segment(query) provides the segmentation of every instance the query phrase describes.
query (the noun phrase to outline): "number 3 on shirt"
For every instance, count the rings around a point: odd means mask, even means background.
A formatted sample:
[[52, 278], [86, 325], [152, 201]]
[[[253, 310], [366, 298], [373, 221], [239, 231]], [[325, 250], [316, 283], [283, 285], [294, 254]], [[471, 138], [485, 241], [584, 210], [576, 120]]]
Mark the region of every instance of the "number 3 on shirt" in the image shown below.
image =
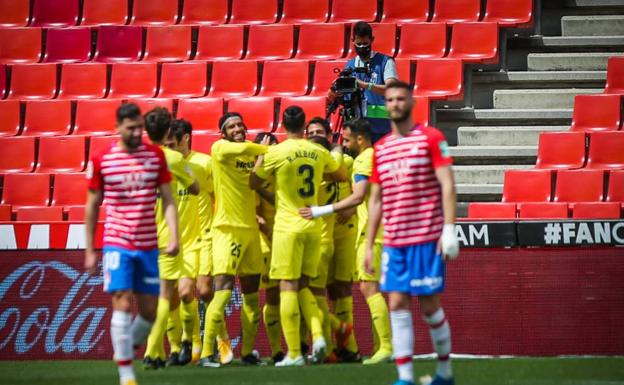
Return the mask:
[[304, 177], [303, 182], [303, 187], [298, 189], [298, 192], [302, 198], [307, 198], [311, 197], [315, 195], [314, 176], [314, 170], [313, 166], [304, 164], [298, 168], [298, 175]]

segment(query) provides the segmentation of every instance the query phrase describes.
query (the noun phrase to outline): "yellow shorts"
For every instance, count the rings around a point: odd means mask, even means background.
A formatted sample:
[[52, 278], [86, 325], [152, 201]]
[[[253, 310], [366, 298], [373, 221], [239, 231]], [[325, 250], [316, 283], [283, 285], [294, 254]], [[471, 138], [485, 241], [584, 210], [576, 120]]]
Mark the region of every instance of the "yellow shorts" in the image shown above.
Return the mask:
[[269, 276], [271, 260], [271, 243], [268, 238], [265, 234], [261, 232], [260, 235], [260, 242], [263, 261], [263, 268], [260, 286], [260, 288], [268, 289], [271, 288], [279, 286], [279, 282], [275, 280], [271, 280]]
[[263, 267], [263, 262], [260, 247], [260, 242], [259, 231], [255, 229], [240, 228], [227, 226], [212, 228], [213, 244], [213, 275], [257, 275], [262, 273]]
[[202, 240], [200, 252], [199, 266], [198, 275], [207, 276], [212, 275], [212, 237]]
[[366, 251], [366, 246], [367, 242], [365, 238], [359, 240], [357, 248], [357, 262], [356, 269], [357, 279], [360, 281], [372, 281], [379, 282], [381, 274], [381, 258], [383, 247], [382, 242], [375, 242], [373, 250], [373, 265], [375, 273], [372, 275], [367, 273], [364, 266], [364, 263]]
[[159, 275], [160, 280], [175, 280], [177, 281], [180, 277], [181, 271], [183, 264], [183, 250], [180, 250], [177, 256], [171, 256], [165, 253], [161, 250], [159, 253], [158, 261]]
[[280, 246], [272, 248], [272, 253], [270, 275], [270, 279], [289, 280], [299, 279], [303, 274], [314, 279], [317, 275], [317, 270], [320, 258], [320, 233], [295, 233], [274, 231], [273, 236], [273, 244]]
[[353, 280], [356, 262], [356, 249], [355, 240], [356, 236], [355, 231], [347, 232], [342, 238], [334, 238], [334, 256], [329, 267], [330, 272], [329, 273], [328, 283], [330, 284], [336, 281], [349, 282]]
[[318, 265], [317, 270], [317, 276], [311, 279], [309, 283], [311, 287], [320, 288], [325, 288], [327, 285], [329, 272], [329, 268], [330, 264], [332, 264], [334, 256], [334, 248], [333, 239], [322, 239], [320, 245], [320, 256]]
[[200, 248], [196, 248], [193, 250], [185, 251], [182, 255], [182, 262], [180, 274], [180, 278], [187, 278], [196, 279], [198, 274], [200, 261]]

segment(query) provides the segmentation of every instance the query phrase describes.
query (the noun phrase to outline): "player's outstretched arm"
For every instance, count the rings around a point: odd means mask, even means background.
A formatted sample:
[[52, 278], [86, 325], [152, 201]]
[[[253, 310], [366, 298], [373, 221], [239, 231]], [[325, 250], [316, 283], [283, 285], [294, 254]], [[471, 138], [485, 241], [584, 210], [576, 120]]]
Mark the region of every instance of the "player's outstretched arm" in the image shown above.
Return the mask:
[[165, 220], [169, 229], [169, 242], [165, 250], [165, 253], [172, 256], [176, 256], [179, 251], [179, 237], [178, 224], [177, 211], [170, 184], [166, 183], [159, 186], [162, 202], [163, 203], [162, 207]]
[[365, 258], [365, 269], [370, 274], [374, 274], [373, 251], [375, 240], [381, 223], [382, 213], [381, 189], [379, 185], [375, 183], [372, 183], [370, 189], [370, 195], [368, 205], [368, 217], [367, 240], [367, 244]]
[[354, 185], [353, 193], [344, 199], [336, 203], [323, 206], [317, 206], [307, 207], [299, 209], [299, 212], [301, 216], [307, 219], [311, 219], [336, 212], [356, 207], [363, 203], [369, 186], [368, 180], [365, 179], [358, 182]]
[[444, 227], [442, 235], [439, 242], [439, 248], [445, 259], [453, 259], [457, 257], [459, 253], [459, 243], [455, 231], [456, 209], [456, 191], [453, 172], [450, 166], [436, 168], [435, 172], [437, 179], [441, 186], [442, 192], [442, 206], [444, 218]]
[[85, 210], [86, 243], [85, 256], [85, 261], [84, 266], [87, 271], [92, 274], [96, 274], [97, 262], [97, 257], [94, 244], [95, 233], [97, 225], [97, 221], [99, 214], [99, 210], [102, 203], [102, 190], [97, 190], [89, 189], [87, 199]]

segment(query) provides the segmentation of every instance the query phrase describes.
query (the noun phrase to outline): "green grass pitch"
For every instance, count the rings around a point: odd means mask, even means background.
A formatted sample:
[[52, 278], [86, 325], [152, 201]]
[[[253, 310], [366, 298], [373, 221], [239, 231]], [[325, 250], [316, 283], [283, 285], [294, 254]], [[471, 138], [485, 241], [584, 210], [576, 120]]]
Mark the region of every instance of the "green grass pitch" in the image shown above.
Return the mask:
[[[343, 384], [366, 385], [390, 385], [396, 378], [396, 371], [392, 364], [369, 366], [350, 364], [311, 366], [301, 368], [243, 367], [236, 364], [217, 369], [193, 367], [175, 368], [146, 372], [140, 368], [140, 363], [136, 360], [135, 367], [140, 385], [292, 385], [339, 385]], [[624, 357], [609, 358], [523, 358], [501, 359], [457, 359], [453, 362], [457, 385], [547, 385], [551, 384], [572, 385], [624, 385]], [[0, 361], [0, 385], [8, 385], [111, 385], [118, 384], [117, 373], [112, 361], [95, 361], [78, 360], [74, 361]], [[431, 360], [416, 360], [414, 364], [416, 376], [433, 373], [435, 362]]]

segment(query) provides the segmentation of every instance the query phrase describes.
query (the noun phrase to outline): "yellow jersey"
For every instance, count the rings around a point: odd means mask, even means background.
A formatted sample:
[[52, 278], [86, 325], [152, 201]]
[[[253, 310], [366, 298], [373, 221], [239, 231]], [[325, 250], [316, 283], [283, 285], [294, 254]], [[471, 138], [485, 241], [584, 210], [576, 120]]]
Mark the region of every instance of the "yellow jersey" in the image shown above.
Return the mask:
[[[275, 216], [276, 211], [275, 206], [257, 194], [256, 197], [257, 206], [259, 215], [263, 218], [266, 222], [267, 227], [272, 230], [274, 226]], [[262, 188], [268, 192], [275, 194], [275, 181], [272, 175], [263, 184]]]
[[[352, 176], [354, 159], [350, 156], [346, 154], [343, 154], [343, 167], [345, 168], [347, 176], [347, 181], [338, 183], [338, 192], [335, 203], [352, 194], [352, 187], [351, 180]], [[334, 238], [336, 239], [345, 237], [348, 233], [356, 231], [357, 215], [353, 215], [347, 223], [343, 224], [336, 223], [334, 229]]]
[[[199, 200], [198, 195], [191, 195], [187, 187], [178, 186], [177, 196], [178, 198], [177, 204], [179, 225], [181, 247], [184, 252], [198, 250], [201, 246], [201, 234], [200, 219], [198, 215], [199, 209]], [[201, 167], [185, 160], [193, 175], [197, 178], [202, 172]]]
[[[318, 205], [327, 205], [335, 203], [339, 201], [339, 182], [333, 182], [322, 180], [319, 192]], [[333, 240], [336, 223], [336, 214], [321, 216], [321, 235], [322, 241], [326, 241], [328, 242]], [[338, 163], [343, 163], [343, 154], [332, 152], [331, 154]]]
[[254, 167], [256, 156], [266, 153], [268, 147], [250, 142], [231, 142], [221, 138], [212, 145], [212, 172], [214, 185], [215, 205], [215, 212], [213, 222], [213, 227], [222, 226], [228, 226], [246, 228], [257, 228], [255, 204], [255, 192], [249, 188], [249, 177]]
[[[181, 153], [175, 151], [161, 145], [169, 169], [172, 175], [172, 180], [170, 184], [172, 193], [179, 212], [181, 199], [180, 192], [185, 190], [194, 183], [195, 179], [188, 164], [184, 159]], [[165, 221], [162, 205], [162, 200], [159, 195], [156, 204], [156, 218], [158, 237], [158, 247], [163, 250], [168, 245], [169, 237], [169, 229]], [[182, 223], [180, 216], [178, 212], [178, 223]], [[182, 247], [184, 243], [181, 236], [180, 243]], [[179, 230], [181, 235], [182, 229]]]
[[275, 175], [276, 185], [276, 203], [275, 230], [292, 233], [321, 232], [321, 219], [309, 220], [300, 216], [298, 210], [303, 207], [319, 204], [319, 192], [324, 173], [329, 173], [337, 171], [341, 165], [330, 154], [326, 149], [305, 139], [287, 139], [281, 143], [270, 147], [265, 156], [263, 166], [257, 170], [257, 175], [261, 178], [266, 179], [271, 175]]
[[[367, 179], [371, 177], [373, 166], [373, 156], [374, 154], [372, 146], [363, 151], [355, 158], [353, 166], [352, 179], [353, 187], [362, 178]], [[358, 231], [357, 236], [358, 241], [366, 237], [366, 233], [368, 224], [368, 204], [370, 193], [370, 188], [366, 193], [364, 202], [357, 206], [357, 211]], [[375, 240], [381, 242], [383, 239], [383, 228], [380, 226]]]
[[210, 234], [210, 229], [213, 219], [213, 211], [214, 197], [211, 158], [211, 156], [200, 152], [192, 151], [186, 158], [188, 163], [198, 167], [193, 169], [199, 185], [198, 204], [198, 212], [200, 224], [200, 230], [202, 234], [202, 239], [207, 239]]

